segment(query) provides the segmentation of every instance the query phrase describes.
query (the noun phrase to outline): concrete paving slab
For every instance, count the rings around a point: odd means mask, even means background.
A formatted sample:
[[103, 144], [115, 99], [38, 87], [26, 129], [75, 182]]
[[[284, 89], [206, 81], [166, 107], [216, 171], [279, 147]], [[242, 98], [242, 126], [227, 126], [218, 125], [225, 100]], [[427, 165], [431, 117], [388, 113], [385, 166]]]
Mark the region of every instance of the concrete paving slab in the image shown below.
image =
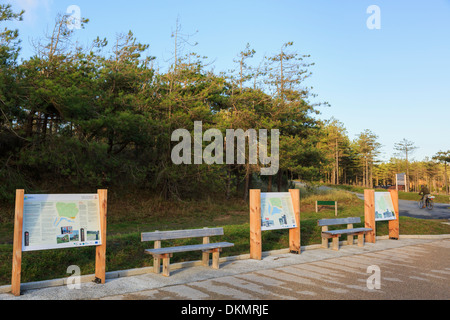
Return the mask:
[[[264, 254], [261, 261], [229, 256], [221, 262], [220, 269], [216, 270], [193, 263], [181, 265], [171, 271], [171, 277], [166, 277], [152, 272], [152, 268], [146, 268], [146, 272], [129, 270], [110, 273], [105, 284], [96, 284], [92, 282], [83, 282], [80, 289], [70, 289], [64, 284], [64, 279], [58, 279], [36, 285], [34, 290], [32, 283], [22, 285], [23, 293], [19, 298], [9, 293], [0, 293], [0, 300], [39, 300], [144, 299], [242, 299], [246, 300], [261, 299], [316, 299], [342, 297], [348, 299], [352, 297], [361, 298], [361, 292], [377, 297], [389, 295], [384, 289], [374, 294], [365, 284], [368, 277], [367, 267], [374, 263], [383, 266], [384, 282], [386, 286], [410, 283], [427, 285], [438, 282], [437, 292], [428, 292], [427, 297], [438, 297], [443, 295], [450, 298], [450, 290], [448, 286], [443, 288], [439, 283], [450, 280], [450, 270], [449, 261], [450, 235], [438, 237], [406, 237], [399, 240], [377, 239], [376, 243], [366, 243], [364, 247], [342, 245], [339, 251], [317, 247], [304, 248], [300, 254], [291, 254], [284, 250]], [[435, 252], [440, 252], [435, 261], [443, 261], [444, 265], [434, 265], [433, 261], [423, 260]], [[417, 266], [418, 262], [428, 262], [429, 269]], [[398, 274], [398, 270], [408, 274]], [[45, 288], [45, 284], [54, 286]], [[420, 296], [420, 291], [415, 292]]]

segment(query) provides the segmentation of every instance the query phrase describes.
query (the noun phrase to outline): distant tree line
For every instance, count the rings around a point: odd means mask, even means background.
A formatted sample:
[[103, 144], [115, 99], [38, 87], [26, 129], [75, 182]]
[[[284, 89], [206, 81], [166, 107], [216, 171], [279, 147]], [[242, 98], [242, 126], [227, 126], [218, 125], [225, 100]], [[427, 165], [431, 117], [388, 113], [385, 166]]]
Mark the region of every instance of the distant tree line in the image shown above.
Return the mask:
[[448, 167], [450, 160], [450, 151], [440, 151], [431, 157], [426, 157], [423, 161], [411, 160], [411, 156], [418, 147], [411, 141], [404, 139], [395, 144], [392, 157], [387, 161], [378, 161], [381, 145], [377, 140], [377, 136], [369, 130], [365, 130], [352, 140], [348, 136], [343, 124], [334, 118], [326, 122], [323, 129], [326, 133], [319, 147], [328, 150], [328, 160], [322, 169], [326, 172], [321, 177], [322, 182], [333, 184], [347, 184], [373, 188], [379, 186], [387, 187], [396, 185], [396, 173], [406, 173], [406, 186], [405, 191], [419, 192], [421, 185], [427, 185], [431, 191], [450, 194]]

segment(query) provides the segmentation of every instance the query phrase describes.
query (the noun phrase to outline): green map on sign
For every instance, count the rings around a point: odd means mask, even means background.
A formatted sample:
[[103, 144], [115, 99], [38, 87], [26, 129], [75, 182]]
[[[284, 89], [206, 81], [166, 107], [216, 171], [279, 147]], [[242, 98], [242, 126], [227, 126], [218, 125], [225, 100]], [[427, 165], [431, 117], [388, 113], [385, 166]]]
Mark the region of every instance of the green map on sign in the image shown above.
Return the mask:
[[74, 221], [78, 214], [79, 210], [75, 202], [57, 202], [56, 204], [56, 208], [58, 215], [54, 221], [54, 226], [58, 226], [61, 221], [74, 222]]
[[78, 209], [76, 205], [76, 203], [71, 203], [57, 202], [56, 204], [56, 208], [59, 216], [62, 217], [70, 218], [71, 219], [75, 219], [78, 213]]
[[283, 208], [282, 207], [282, 203], [280, 198], [270, 198], [269, 201], [273, 207]]

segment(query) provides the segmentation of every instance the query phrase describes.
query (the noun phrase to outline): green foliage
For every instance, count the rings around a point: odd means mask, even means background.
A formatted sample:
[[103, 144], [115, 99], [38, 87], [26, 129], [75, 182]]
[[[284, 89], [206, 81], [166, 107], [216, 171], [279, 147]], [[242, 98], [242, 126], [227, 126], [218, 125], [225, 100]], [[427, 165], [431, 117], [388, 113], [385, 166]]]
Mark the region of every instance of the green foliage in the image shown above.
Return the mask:
[[[252, 182], [261, 180], [259, 173], [262, 164], [244, 164], [222, 165], [174, 165], [171, 160], [171, 151], [175, 143], [171, 141], [171, 134], [176, 129], [184, 128], [193, 133], [193, 121], [202, 121], [204, 130], [217, 127], [224, 134], [226, 129], [279, 129], [281, 134], [279, 187], [287, 182], [285, 174], [311, 180], [318, 178], [323, 155], [316, 150], [319, 123], [313, 116], [317, 111], [307, 100], [310, 91], [302, 87], [302, 81], [310, 75], [308, 68], [311, 64], [304, 61], [307, 56], [288, 52], [294, 43], [284, 43], [281, 53], [265, 59], [266, 67], [255, 69], [249, 62], [256, 52], [249, 45], [238, 55], [236, 72], [228, 75], [207, 70], [207, 58], [192, 52], [181, 52], [179, 26], [175, 40], [175, 55], [173, 63], [165, 73], [153, 68], [154, 57], [148, 55], [149, 45], [140, 43], [131, 31], [126, 34], [118, 35], [108, 52], [108, 40], [96, 38], [88, 51], [72, 42], [73, 31], [68, 29], [66, 16], [58, 16], [53, 30], [46, 36], [36, 42], [36, 55], [19, 63], [15, 63], [19, 50], [18, 31], [6, 31], [0, 34], [3, 47], [0, 56], [2, 72], [0, 76], [1, 127], [0, 136], [0, 200], [11, 201], [14, 188], [21, 187], [28, 191], [75, 190], [100, 188], [148, 190], [164, 198], [188, 199], [212, 194], [225, 194], [227, 198], [243, 191], [244, 199]], [[15, 14], [7, 4], [0, 7], [0, 22], [21, 18], [22, 13]], [[82, 19], [82, 26], [89, 22]]]

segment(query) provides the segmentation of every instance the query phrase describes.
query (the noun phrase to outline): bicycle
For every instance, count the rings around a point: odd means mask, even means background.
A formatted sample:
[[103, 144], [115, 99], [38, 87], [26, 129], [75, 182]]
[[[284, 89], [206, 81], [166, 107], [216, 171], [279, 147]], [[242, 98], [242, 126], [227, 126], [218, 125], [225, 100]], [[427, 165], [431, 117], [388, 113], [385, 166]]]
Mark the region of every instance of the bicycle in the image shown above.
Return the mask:
[[[434, 206], [434, 200], [432, 200], [436, 197], [432, 196], [428, 196], [426, 200], [425, 206], [428, 210], [432, 210]], [[423, 200], [422, 199], [418, 201], [418, 206], [420, 209], [424, 208]]]

